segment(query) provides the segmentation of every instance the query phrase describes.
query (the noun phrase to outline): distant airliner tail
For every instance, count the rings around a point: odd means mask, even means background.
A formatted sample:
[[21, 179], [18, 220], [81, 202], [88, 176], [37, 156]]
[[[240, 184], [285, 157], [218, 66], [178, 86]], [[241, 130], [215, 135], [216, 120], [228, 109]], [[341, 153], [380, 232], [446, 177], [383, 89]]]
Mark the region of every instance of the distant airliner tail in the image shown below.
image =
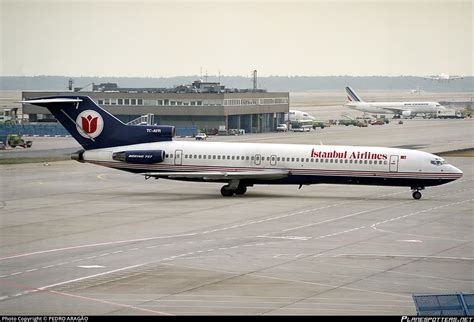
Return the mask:
[[105, 110], [100, 107], [88, 96], [53, 96], [51, 97], [44, 97], [22, 101], [21, 103], [27, 104], [31, 104], [47, 108], [54, 116], [66, 129], [86, 150], [118, 146], [171, 140], [174, 135], [175, 131], [174, 127], [170, 126], [140, 125], [127, 125]]
[[346, 91], [348, 95], [347, 97], [350, 102], [363, 102], [363, 101], [355, 92], [351, 87], [345, 87]]

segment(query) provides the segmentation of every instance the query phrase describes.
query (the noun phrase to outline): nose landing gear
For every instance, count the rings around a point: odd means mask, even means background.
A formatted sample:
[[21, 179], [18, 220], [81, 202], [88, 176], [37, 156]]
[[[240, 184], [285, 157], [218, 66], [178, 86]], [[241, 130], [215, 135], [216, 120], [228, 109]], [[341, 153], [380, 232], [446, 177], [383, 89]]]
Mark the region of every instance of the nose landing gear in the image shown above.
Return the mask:
[[417, 200], [421, 199], [422, 195], [422, 192], [421, 194], [420, 190], [424, 190], [424, 187], [413, 187], [411, 188], [413, 192], [412, 195], [412, 197], [416, 200]]

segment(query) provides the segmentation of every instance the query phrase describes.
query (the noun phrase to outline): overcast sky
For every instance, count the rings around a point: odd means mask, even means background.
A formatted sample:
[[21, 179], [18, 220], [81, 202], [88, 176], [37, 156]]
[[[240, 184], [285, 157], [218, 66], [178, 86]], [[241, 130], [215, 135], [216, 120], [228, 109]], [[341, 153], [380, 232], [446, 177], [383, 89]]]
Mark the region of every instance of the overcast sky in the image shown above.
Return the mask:
[[409, 75], [421, 76], [443, 73], [454, 75], [473, 75], [473, 1], [353, 1], [205, 1], [44, 1], [0, 0], [1, 22], [1, 56], [0, 75], [135, 76], [161, 77], [184, 75], [199, 75], [201, 71], [210, 75], [250, 75], [252, 69], [257, 69], [260, 76], [277, 75], [300, 75], [315, 76], [338, 75], [384, 75], [388, 76]]

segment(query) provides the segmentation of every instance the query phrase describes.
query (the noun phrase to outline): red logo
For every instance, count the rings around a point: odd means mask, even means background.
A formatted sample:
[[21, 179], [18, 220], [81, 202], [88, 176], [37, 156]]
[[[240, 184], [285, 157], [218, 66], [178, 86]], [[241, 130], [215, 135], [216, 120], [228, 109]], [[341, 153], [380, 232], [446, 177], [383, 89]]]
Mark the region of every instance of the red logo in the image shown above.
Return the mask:
[[79, 134], [85, 138], [92, 139], [100, 135], [103, 129], [104, 125], [103, 119], [101, 115], [97, 111], [91, 110], [85, 110], [78, 115], [76, 119], [76, 127]]
[[93, 117], [90, 115], [89, 115], [85, 118], [86, 117], [81, 117], [82, 121], [82, 127], [83, 131], [89, 134], [94, 133], [97, 129], [97, 127], [98, 117]]

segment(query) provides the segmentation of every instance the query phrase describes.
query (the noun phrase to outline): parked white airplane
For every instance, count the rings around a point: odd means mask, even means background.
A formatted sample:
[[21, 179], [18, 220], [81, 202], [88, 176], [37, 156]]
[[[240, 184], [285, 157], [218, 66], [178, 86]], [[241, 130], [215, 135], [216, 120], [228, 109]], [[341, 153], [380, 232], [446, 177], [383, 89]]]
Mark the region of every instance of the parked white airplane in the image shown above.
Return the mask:
[[315, 119], [314, 117], [306, 112], [295, 110], [289, 110], [289, 113], [286, 113], [285, 116], [285, 121], [299, 121], [310, 120], [314, 121]]
[[437, 80], [441, 81], [445, 80], [447, 81], [457, 79], [463, 79], [463, 77], [462, 76], [454, 75], [450, 75], [441, 73], [441, 74], [436, 75], [432, 75], [424, 77], [424, 79]]
[[87, 96], [57, 96], [29, 100], [21, 102], [46, 107], [85, 149], [72, 154], [72, 159], [143, 175], [145, 179], [152, 178], [208, 182], [220, 182], [227, 183], [221, 189], [222, 196], [244, 195], [248, 187], [257, 184], [291, 184], [300, 186], [320, 183], [401, 186], [411, 187], [414, 199], [421, 199], [421, 190], [428, 186], [435, 186], [450, 182], [461, 177], [462, 171], [447, 163], [441, 158], [429, 153], [413, 150], [377, 147], [277, 144], [215, 142], [195, 141], [173, 141], [174, 127], [170, 126], [142, 125], [126, 125], [97, 105]]
[[349, 108], [363, 112], [378, 114], [393, 114], [405, 117], [413, 116], [419, 113], [436, 113], [440, 110], [445, 110], [445, 108], [437, 102], [430, 101], [420, 102], [364, 102], [355, 92], [351, 87], [346, 87], [347, 96], [349, 103], [345, 105]]

